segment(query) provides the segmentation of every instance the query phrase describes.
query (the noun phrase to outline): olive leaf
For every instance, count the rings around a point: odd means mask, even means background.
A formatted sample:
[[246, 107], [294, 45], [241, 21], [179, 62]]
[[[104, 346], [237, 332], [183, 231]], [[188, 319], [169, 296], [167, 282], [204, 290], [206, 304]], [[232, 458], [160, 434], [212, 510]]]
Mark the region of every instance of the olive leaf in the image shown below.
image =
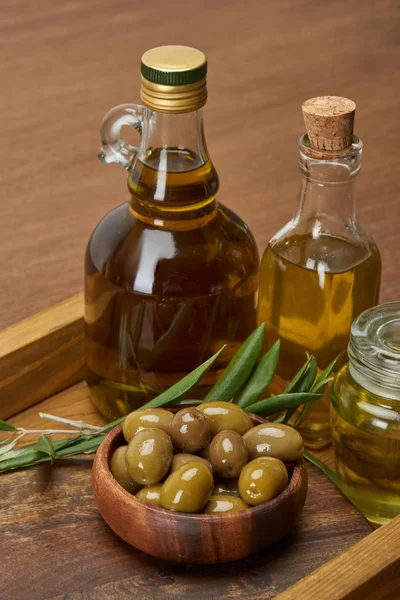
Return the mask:
[[289, 393], [293, 391], [296, 391], [296, 387], [303, 377], [304, 374], [307, 370], [308, 369], [312, 359], [312, 357], [310, 357], [300, 369], [289, 383], [285, 389], [283, 393]]
[[254, 369], [244, 388], [235, 402], [241, 408], [251, 405], [258, 401], [271, 382], [276, 370], [279, 361], [280, 345], [280, 340], [277, 340], [271, 348], [261, 359]]
[[[316, 359], [312, 357], [309, 368], [305, 374], [303, 379], [298, 386], [305, 390], [311, 390], [315, 380], [318, 370], [318, 365]], [[303, 406], [294, 424], [294, 427], [298, 427], [302, 422], [306, 420], [317, 403], [317, 399], [315, 401]]]
[[157, 407], [169, 404], [181, 398], [191, 390], [198, 382], [215, 361], [224, 349], [225, 345], [209, 359], [164, 392], [152, 400], [145, 404], [142, 408], [146, 408]]
[[202, 404], [203, 401], [199, 399], [182, 399], [180, 400], [174, 401], [174, 406], [196, 406]]
[[333, 380], [330, 376], [339, 362], [344, 356], [344, 352], [340, 353], [328, 366], [321, 374], [318, 378], [313, 386], [312, 391], [315, 392], [325, 388], [328, 383]]
[[50, 456], [52, 463], [54, 460], [56, 455], [54, 446], [51, 440], [44, 434], [42, 434], [37, 441], [35, 445], [35, 448], [39, 451], [44, 453]]
[[[16, 469], [52, 461], [52, 456], [47, 452], [48, 446], [37, 448], [37, 442], [12, 451], [5, 456], [0, 456], [0, 472], [7, 472]], [[92, 435], [81, 435], [51, 443], [55, 451], [55, 458], [59, 458], [76, 455], [85, 452], [95, 453], [98, 447], [105, 437], [105, 435], [94, 434]], [[118, 422], [109, 423], [106, 427], [110, 430], [124, 419], [118, 419]]]
[[206, 402], [215, 401], [230, 401], [241, 388], [248, 378], [254, 366], [258, 359], [264, 343], [265, 327], [265, 323], [261, 323], [245, 341], [241, 346], [226, 368], [221, 376], [208, 393], [204, 401]]
[[[315, 392], [319, 391], [324, 394], [327, 386], [333, 379], [333, 377], [329, 377], [342, 357], [344, 353], [341, 353], [338, 357], [331, 362], [328, 366], [321, 374], [312, 386], [310, 391]], [[310, 416], [311, 412], [315, 406], [316, 402], [305, 405], [294, 423], [294, 427], [298, 427]]]
[[303, 404], [317, 400], [321, 398], [324, 394], [318, 394], [307, 392], [309, 393], [302, 393], [282, 394], [271, 397], [256, 403], [245, 408], [245, 411], [265, 416], [276, 413], [289, 408], [297, 407]]
[[319, 468], [336, 486], [341, 491], [341, 486], [339, 478], [337, 474], [325, 463], [319, 460], [318, 458], [306, 451], [304, 451], [303, 456], [310, 462]]
[[8, 423], [2, 420], [0, 420], [0, 431], [15, 431], [18, 429], [10, 423]]
[[[317, 362], [314, 357], [310, 357], [289, 384], [284, 393], [303, 392], [309, 392], [317, 374]], [[288, 409], [282, 422], [287, 423], [296, 411], [298, 407], [293, 407]]]

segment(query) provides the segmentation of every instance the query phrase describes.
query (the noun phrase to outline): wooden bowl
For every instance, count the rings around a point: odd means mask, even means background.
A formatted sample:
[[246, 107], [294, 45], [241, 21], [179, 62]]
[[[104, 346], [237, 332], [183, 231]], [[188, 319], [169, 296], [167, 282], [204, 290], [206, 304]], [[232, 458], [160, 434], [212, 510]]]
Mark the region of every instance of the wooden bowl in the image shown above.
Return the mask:
[[[303, 458], [294, 464], [288, 484], [280, 494], [270, 501], [243, 511], [214, 515], [179, 513], [142, 503], [118, 484], [111, 473], [109, 463], [113, 453], [117, 447], [125, 443], [120, 424], [110, 432], [100, 446], [95, 457], [92, 474], [94, 492], [98, 508], [103, 518], [117, 535], [133, 546], [152, 556], [170, 561], [185, 563], [222, 563], [242, 559], [275, 543], [291, 531], [301, 512], [305, 502], [307, 491], [307, 473]], [[255, 424], [263, 423], [266, 419], [250, 414]]]

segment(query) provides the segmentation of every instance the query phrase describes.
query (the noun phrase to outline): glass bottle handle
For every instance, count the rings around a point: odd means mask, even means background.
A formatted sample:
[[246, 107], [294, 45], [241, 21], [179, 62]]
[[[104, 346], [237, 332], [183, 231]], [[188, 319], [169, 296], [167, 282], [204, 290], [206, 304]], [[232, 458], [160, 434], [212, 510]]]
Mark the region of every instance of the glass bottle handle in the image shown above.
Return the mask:
[[135, 156], [138, 152], [138, 148], [131, 145], [121, 137], [121, 130], [124, 125], [130, 126], [137, 130], [141, 136], [142, 130], [142, 123], [144, 115], [144, 106], [133, 104], [124, 104], [113, 108], [107, 113], [103, 120], [100, 130], [102, 145], [98, 153], [99, 160], [107, 164], [114, 162], [121, 165], [126, 169], [129, 169]]

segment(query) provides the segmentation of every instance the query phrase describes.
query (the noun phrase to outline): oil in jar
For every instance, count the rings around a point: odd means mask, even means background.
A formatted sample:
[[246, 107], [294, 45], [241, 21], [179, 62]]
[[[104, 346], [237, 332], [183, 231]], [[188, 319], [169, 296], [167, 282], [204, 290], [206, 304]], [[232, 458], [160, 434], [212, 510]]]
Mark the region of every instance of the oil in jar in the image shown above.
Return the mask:
[[400, 513], [400, 400], [385, 398], [369, 391], [363, 387], [351, 377], [347, 365], [338, 374], [332, 392], [332, 418], [333, 442], [336, 470], [340, 479], [342, 490], [374, 526], [385, 524]]

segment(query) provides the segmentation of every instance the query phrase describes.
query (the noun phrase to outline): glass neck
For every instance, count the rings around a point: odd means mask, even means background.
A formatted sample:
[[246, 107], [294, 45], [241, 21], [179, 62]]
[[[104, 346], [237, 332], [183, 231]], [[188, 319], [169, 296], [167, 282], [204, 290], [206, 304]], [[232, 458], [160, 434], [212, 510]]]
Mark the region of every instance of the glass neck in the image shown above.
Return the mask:
[[218, 176], [209, 157], [204, 136], [202, 110], [179, 114], [168, 114], [145, 109], [142, 130], [142, 139], [140, 147], [130, 170], [128, 185], [131, 195], [131, 207], [136, 217], [153, 226], [179, 230], [196, 228], [205, 225], [216, 213], [217, 207], [216, 196], [219, 186]]
[[209, 159], [204, 133], [202, 109], [182, 114], [168, 114], [145, 109], [142, 132], [142, 140], [138, 154], [139, 161], [146, 162], [151, 155], [151, 167], [173, 172], [194, 169], [206, 163]]
[[300, 140], [299, 157], [299, 164], [302, 177], [299, 206], [296, 218], [298, 223], [312, 229], [317, 225], [319, 232], [340, 235], [345, 227], [354, 222], [355, 218], [355, 178], [360, 169], [362, 146], [361, 142], [355, 138], [351, 148], [342, 151], [334, 152], [317, 151], [311, 148], [308, 139], [308, 135], [304, 135]]

